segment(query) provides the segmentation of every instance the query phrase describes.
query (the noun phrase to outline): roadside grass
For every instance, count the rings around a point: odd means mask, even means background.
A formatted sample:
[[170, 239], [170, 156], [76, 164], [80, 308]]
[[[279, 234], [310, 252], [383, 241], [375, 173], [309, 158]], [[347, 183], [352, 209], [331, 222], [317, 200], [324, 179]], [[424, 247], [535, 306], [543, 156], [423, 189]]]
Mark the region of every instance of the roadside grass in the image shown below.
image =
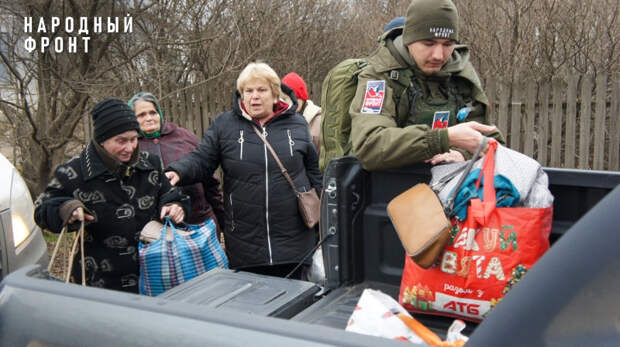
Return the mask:
[[53, 233], [45, 229], [42, 234], [45, 241], [49, 244], [51, 243], [54, 244], [57, 242], [59, 234], [57, 233]]

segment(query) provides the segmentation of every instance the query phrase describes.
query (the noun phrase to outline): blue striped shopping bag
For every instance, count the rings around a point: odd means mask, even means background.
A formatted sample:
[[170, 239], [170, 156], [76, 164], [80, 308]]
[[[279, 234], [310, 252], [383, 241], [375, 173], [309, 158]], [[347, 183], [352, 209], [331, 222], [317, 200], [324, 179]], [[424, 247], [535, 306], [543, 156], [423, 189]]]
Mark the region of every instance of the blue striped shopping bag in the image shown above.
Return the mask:
[[[160, 237], [156, 240], [149, 243], [139, 242], [139, 253], [140, 275], [139, 281], [140, 293], [144, 295], [156, 296], [207, 271], [217, 267], [222, 268], [228, 268], [228, 260], [216, 236], [216, 227], [213, 219], [197, 225], [184, 224], [182, 229], [189, 232], [186, 236], [179, 233], [167, 216]], [[174, 236], [172, 240], [166, 240], [167, 227], [171, 229]]]

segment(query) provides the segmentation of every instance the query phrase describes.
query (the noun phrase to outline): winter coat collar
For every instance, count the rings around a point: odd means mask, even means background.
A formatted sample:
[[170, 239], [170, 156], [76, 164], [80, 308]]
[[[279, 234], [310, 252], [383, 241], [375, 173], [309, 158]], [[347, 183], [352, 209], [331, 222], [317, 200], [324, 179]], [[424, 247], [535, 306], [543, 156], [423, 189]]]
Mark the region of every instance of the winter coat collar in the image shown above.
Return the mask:
[[[294, 91], [287, 86], [281, 83], [281, 87], [284, 94], [280, 96], [280, 100], [276, 106], [276, 114], [267, 122], [270, 122], [279, 117], [295, 113], [294, 111], [297, 107], [297, 100], [294, 96]], [[233, 112], [238, 115], [254, 123], [254, 119], [246, 112], [242, 106], [241, 96], [238, 91], [235, 91], [233, 98]]]
[[173, 133], [178, 127], [179, 126], [173, 123], [166, 122], [163, 126], [159, 131], [159, 135], [156, 137], [147, 137], [141, 132], [139, 133], [140, 137], [140, 139], [146, 138], [150, 139], [157, 138]]
[[[139, 152], [137, 148], [129, 164], [117, 163], [119, 162], [111, 163], [115, 160], [109, 156], [101, 146], [92, 141], [88, 145], [82, 152], [80, 156], [80, 166], [85, 182], [93, 179], [108, 172], [116, 177], [120, 177], [122, 173], [124, 176], [131, 175], [131, 172], [135, 169], [137, 169], [146, 171], [156, 169], [148, 160], [149, 153], [143, 152]], [[99, 150], [94, 146], [97, 146], [101, 149]]]
[[[442, 68], [440, 72], [436, 77], [441, 78], [447, 78], [451, 75], [461, 73], [469, 62], [469, 47], [465, 45], [456, 45], [454, 50], [447, 63]], [[418, 75], [424, 75], [424, 74], [415, 63], [406, 47], [402, 41], [402, 36], [398, 36], [393, 41], [394, 46], [399, 54]]]
[[[475, 100], [488, 105], [488, 100], [482, 88], [481, 82], [473, 66], [469, 60], [469, 48], [467, 45], [457, 44], [452, 55], [446, 64], [442, 69], [440, 75], [454, 75], [466, 79], [474, 85], [473, 96]], [[405, 67], [398, 61], [404, 59], [409, 66], [416, 74], [419, 77], [424, 75], [415, 64], [407, 49], [402, 42], [402, 35], [394, 38], [393, 43], [401, 57], [397, 60], [386, 46], [387, 40], [384, 44], [369, 60], [375, 68], [377, 72], [384, 73], [393, 70], [401, 69]]]
[[164, 123], [163, 127], [160, 131], [160, 136], [168, 135], [174, 132], [178, 127], [179, 126], [173, 123], [165, 122], [167, 123]]

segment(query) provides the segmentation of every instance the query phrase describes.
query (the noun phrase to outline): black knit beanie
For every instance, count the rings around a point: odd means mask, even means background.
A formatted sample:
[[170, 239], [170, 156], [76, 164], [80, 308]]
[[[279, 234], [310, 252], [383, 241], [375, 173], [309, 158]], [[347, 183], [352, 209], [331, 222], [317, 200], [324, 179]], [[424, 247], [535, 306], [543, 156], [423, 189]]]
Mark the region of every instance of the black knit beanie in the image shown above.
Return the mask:
[[130, 130], [134, 130], [139, 131], [139, 124], [133, 110], [124, 102], [118, 99], [107, 98], [99, 102], [90, 112], [94, 121], [94, 135], [96, 143], [101, 143], [114, 136]]
[[451, 0], [413, 0], [408, 8], [402, 36], [404, 45], [406, 46], [414, 42], [422, 40], [447, 39], [458, 41], [458, 15], [457, 8]]

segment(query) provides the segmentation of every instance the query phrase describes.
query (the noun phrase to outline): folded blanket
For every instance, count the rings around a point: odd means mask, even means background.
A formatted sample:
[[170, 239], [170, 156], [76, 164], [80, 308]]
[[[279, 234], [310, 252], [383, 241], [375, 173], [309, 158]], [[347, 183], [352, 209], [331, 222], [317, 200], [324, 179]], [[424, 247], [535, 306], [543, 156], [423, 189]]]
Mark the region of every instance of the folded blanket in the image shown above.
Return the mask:
[[[473, 198], [478, 198], [483, 200], [483, 188], [485, 177], [482, 178], [480, 186], [477, 190], [476, 187], [476, 182], [480, 174], [481, 169], [476, 169], [471, 171], [469, 175], [466, 178], [454, 201], [453, 215], [460, 220], [465, 220], [467, 216], [467, 208], [469, 200]], [[509, 179], [507, 177], [497, 174], [494, 178], [494, 184], [496, 192], [496, 207], [509, 207], [518, 205], [520, 198], [519, 192]]]

